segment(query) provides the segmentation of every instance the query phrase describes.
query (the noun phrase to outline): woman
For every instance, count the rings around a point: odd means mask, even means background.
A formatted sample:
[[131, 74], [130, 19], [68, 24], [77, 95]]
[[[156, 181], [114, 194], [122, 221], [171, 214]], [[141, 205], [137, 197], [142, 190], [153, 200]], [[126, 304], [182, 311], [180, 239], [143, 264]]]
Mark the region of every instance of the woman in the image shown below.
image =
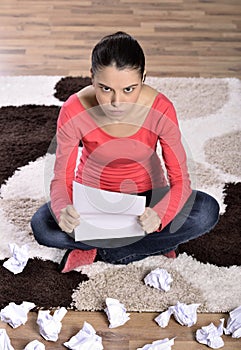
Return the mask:
[[[186, 242], [210, 231], [218, 221], [219, 207], [215, 199], [205, 193], [191, 189], [184, 150], [174, 107], [170, 101], [161, 93], [145, 84], [145, 59], [143, 51], [138, 42], [127, 33], [118, 32], [102, 39], [93, 49], [91, 70], [92, 84], [72, 96], [62, 105], [57, 126], [57, 147], [54, 177], [51, 183], [51, 203], [41, 207], [33, 217], [31, 223], [36, 240], [46, 246], [67, 249], [60, 265], [60, 271], [67, 272], [81, 265], [90, 264], [97, 259], [116, 264], [125, 264], [153, 255], [163, 254], [169, 257], [176, 257], [175, 251], [180, 243]], [[74, 229], [79, 225], [81, 218], [72, 204], [72, 186], [73, 180], [88, 186], [115, 192], [121, 192], [146, 196], [146, 209], [138, 220], [146, 235], [138, 241], [113, 248], [91, 246], [82, 242], [76, 242], [73, 238]], [[168, 179], [164, 175], [160, 159], [156, 152], [158, 142], [160, 145]], [[81, 140], [83, 148], [76, 174], [75, 170], [78, 159], [78, 147]]]

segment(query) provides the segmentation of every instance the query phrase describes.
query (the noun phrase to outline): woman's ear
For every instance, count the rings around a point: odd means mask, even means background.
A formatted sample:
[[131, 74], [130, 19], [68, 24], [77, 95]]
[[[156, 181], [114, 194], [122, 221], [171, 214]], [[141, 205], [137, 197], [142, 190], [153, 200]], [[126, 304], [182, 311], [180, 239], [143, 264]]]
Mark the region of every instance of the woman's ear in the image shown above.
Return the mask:
[[146, 78], [146, 71], [144, 71], [142, 79], [142, 83], [144, 83]]

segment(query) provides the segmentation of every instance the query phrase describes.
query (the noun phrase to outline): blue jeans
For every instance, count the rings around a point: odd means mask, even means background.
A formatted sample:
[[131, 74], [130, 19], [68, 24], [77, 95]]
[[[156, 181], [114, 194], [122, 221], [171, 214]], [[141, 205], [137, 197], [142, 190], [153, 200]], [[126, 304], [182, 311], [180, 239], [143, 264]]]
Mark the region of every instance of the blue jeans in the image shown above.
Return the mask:
[[[193, 190], [191, 195], [185, 204], [183, 208], [171, 222], [159, 232], [154, 232], [145, 236], [136, 242], [116, 248], [98, 248], [98, 253], [102, 260], [114, 264], [127, 264], [131, 262], [140, 260], [153, 255], [161, 255], [173, 250], [176, 250], [179, 244], [183, 243], [196, 238], [210, 231], [216, 224], [219, 218], [219, 206], [216, 200], [209, 195], [203, 192]], [[72, 237], [61, 230], [51, 212], [50, 204], [46, 203], [34, 214], [31, 221], [31, 225], [35, 238], [39, 244], [62, 249], [78, 249], [89, 250], [95, 247], [81, 242], [76, 242]], [[139, 195], [147, 195], [147, 206], [153, 207], [158, 200], [162, 197], [167, 189], [158, 190], [150, 191]]]

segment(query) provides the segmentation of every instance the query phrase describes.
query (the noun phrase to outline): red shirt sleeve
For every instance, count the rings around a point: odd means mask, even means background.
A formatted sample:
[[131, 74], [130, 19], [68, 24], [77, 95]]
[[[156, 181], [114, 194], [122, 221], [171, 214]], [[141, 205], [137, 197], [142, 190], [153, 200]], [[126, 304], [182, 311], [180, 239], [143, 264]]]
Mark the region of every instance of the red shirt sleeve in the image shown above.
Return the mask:
[[158, 131], [159, 139], [162, 151], [162, 155], [167, 172], [170, 189], [168, 192], [153, 208], [158, 214], [161, 219], [161, 226], [160, 230], [162, 229], [173, 220], [176, 215], [180, 212], [191, 193], [190, 181], [186, 161], [186, 154], [181, 139], [181, 135], [176, 115], [176, 112], [171, 102], [167, 100], [168, 102], [162, 116]]
[[67, 108], [65, 104], [61, 108], [57, 124], [57, 130], [56, 135], [57, 143], [56, 158], [54, 168], [54, 176], [51, 182], [50, 188], [51, 206], [53, 212], [59, 221], [60, 210], [68, 205], [68, 204], [72, 204], [72, 184], [75, 176], [75, 172], [76, 162], [78, 154], [78, 149], [80, 138], [76, 134], [76, 130], [73, 125], [74, 121], [71, 115], [71, 108]]

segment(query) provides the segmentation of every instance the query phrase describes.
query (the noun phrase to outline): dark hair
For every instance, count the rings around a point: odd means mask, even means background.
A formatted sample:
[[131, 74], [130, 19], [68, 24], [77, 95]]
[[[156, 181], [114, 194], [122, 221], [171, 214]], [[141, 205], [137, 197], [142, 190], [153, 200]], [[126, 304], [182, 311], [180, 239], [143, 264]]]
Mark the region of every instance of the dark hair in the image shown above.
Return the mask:
[[97, 43], [92, 52], [91, 63], [92, 61], [92, 68], [91, 66], [93, 76], [100, 69], [111, 65], [115, 65], [119, 70], [127, 68], [135, 69], [139, 71], [142, 78], [144, 73], [145, 67], [145, 58], [144, 53], [142, 49], [137, 40], [128, 34], [120, 31], [113, 34], [104, 37]]

